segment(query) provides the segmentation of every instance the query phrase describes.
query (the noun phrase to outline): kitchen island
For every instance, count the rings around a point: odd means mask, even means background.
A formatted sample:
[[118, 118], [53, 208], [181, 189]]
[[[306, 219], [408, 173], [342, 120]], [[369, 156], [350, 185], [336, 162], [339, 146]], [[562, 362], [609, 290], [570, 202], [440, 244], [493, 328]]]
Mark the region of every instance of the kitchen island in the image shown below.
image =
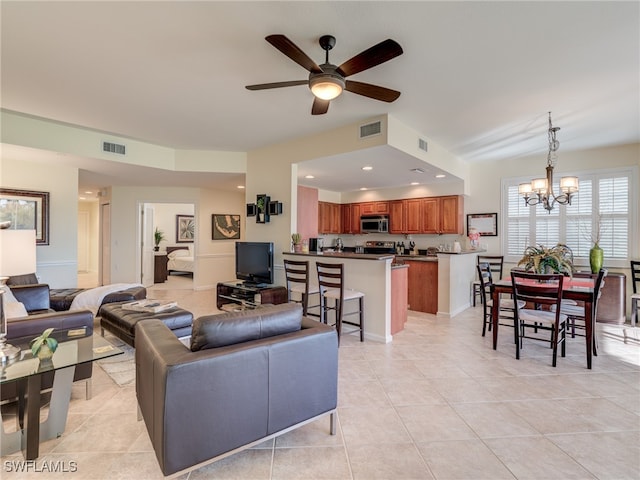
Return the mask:
[[[297, 260], [308, 260], [312, 283], [316, 276], [316, 262], [333, 263], [344, 263], [344, 286], [365, 293], [364, 304], [365, 311], [364, 318], [364, 330], [365, 340], [387, 343], [392, 341], [392, 324], [397, 328], [405, 323], [406, 319], [392, 318], [392, 296], [401, 303], [407, 299], [406, 282], [398, 281], [394, 283], [392, 279], [392, 274], [394, 255], [384, 254], [369, 254], [344, 252], [302, 253], [282, 252], [286, 256], [290, 256]], [[345, 313], [351, 312], [352, 302], [345, 302]], [[393, 308], [394, 312], [398, 312], [406, 314], [406, 308]], [[406, 270], [406, 266], [397, 266], [401, 268]], [[401, 274], [393, 277], [402, 278]]]

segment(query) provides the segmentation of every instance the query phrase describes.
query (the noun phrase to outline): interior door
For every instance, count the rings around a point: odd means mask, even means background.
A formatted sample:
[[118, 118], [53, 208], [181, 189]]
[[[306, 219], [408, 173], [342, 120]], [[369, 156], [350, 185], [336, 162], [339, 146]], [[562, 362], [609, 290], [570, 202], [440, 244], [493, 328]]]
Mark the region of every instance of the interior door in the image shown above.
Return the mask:
[[141, 211], [141, 283], [146, 287], [152, 286], [154, 283], [154, 253], [153, 249], [154, 243], [153, 235], [154, 215], [154, 210], [152, 204], [143, 204]]

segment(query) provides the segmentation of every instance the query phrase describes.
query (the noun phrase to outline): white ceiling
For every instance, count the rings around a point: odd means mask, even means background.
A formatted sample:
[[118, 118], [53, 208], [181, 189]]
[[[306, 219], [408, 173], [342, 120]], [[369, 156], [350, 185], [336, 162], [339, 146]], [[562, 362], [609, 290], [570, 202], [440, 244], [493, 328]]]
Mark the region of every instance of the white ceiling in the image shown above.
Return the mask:
[[[552, 110], [562, 151], [640, 142], [640, 3], [634, 2], [80, 2], [1, 2], [1, 108], [181, 149], [245, 151], [345, 125], [387, 113], [469, 163], [541, 153], [541, 169], [546, 148], [547, 111]], [[249, 92], [244, 85], [306, 79], [309, 73], [268, 44], [263, 37], [275, 33], [285, 34], [319, 64], [325, 59], [317, 41], [322, 34], [334, 35], [338, 42], [330, 54], [331, 63], [338, 64], [388, 37], [403, 45], [404, 55], [350, 78], [399, 90], [403, 95], [391, 105], [347, 92], [332, 102], [327, 115], [311, 116], [312, 95], [306, 86]], [[307, 179], [302, 183], [340, 191], [408, 184], [414, 159], [388, 149], [371, 156], [357, 154], [300, 165], [299, 175], [316, 174], [315, 184]], [[101, 162], [66, 157], [65, 162], [82, 162], [81, 182], [87, 186], [141, 184], [140, 177], [157, 184], [215, 182], [234, 187], [243, 178], [184, 175], [130, 171]], [[358, 166], [364, 161], [380, 165], [364, 177]]]

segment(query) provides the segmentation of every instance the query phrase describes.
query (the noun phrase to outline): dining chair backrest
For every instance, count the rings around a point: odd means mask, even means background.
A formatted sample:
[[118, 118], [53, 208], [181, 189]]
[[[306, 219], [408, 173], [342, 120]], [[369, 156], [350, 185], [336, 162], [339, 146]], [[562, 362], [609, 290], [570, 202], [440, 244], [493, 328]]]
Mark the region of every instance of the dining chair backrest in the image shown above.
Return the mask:
[[634, 295], [638, 293], [640, 282], [640, 261], [630, 261], [631, 269], [631, 281]]
[[489, 264], [491, 272], [493, 277], [497, 278], [498, 280], [502, 279], [503, 274], [504, 256], [478, 255], [477, 260], [477, 265], [480, 265], [481, 263], [485, 263]]
[[493, 282], [492, 272], [491, 271], [490, 264], [486, 262], [481, 262], [477, 266], [478, 277], [480, 281], [480, 292], [482, 297], [482, 301], [486, 304], [487, 294], [490, 294], [490, 288]]
[[544, 305], [549, 307], [555, 305], [557, 315], [560, 315], [560, 304], [562, 297], [562, 293], [564, 278], [563, 274], [537, 274], [524, 272], [512, 271], [511, 275], [514, 294], [515, 299], [536, 305]]

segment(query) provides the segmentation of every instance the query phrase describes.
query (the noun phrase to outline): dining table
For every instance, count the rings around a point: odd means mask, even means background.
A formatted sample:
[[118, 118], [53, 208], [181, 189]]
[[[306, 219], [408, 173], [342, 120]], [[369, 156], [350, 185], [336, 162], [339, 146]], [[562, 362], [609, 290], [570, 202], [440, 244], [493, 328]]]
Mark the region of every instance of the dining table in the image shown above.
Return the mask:
[[[597, 355], [594, 339], [595, 321], [593, 309], [594, 301], [595, 279], [587, 278], [565, 278], [563, 282], [562, 298], [574, 300], [580, 302], [584, 302], [585, 314], [585, 334], [587, 365], [588, 370], [592, 368], [592, 356]], [[497, 350], [499, 320], [500, 298], [503, 294], [513, 295], [513, 287], [511, 277], [496, 281], [491, 285], [492, 307], [493, 349]]]

